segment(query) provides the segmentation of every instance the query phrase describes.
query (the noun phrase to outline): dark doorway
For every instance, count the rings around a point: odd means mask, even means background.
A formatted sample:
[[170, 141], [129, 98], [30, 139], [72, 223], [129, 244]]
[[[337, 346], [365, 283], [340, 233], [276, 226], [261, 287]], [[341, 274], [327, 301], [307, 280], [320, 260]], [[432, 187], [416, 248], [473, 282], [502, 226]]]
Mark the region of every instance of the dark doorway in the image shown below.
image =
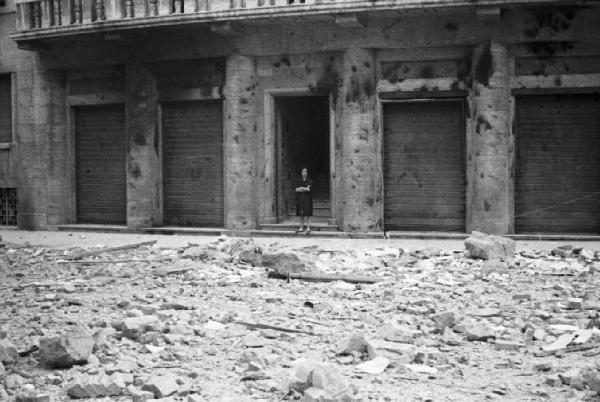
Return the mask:
[[278, 169], [279, 187], [278, 206], [280, 220], [295, 216], [296, 203], [295, 182], [300, 175], [301, 167], [308, 167], [309, 175], [314, 180], [313, 193], [313, 213], [316, 220], [321, 219], [325, 221], [330, 217], [330, 155], [329, 98], [325, 96], [297, 96], [295, 97], [281, 97], [276, 100], [279, 148], [279, 160]]

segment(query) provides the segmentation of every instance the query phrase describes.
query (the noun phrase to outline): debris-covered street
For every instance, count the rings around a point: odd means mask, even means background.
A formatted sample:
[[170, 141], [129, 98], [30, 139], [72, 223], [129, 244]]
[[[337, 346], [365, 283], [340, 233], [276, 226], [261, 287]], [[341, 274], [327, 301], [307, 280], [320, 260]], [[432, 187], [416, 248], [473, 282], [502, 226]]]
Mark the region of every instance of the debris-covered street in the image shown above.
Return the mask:
[[363, 240], [200, 237], [184, 242], [176, 237], [146, 236], [125, 241], [116, 234], [93, 235], [104, 242], [93, 244], [85, 233], [61, 234], [64, 243], [45, 244], [40, 232], [29, 235], [37, 239], [29, 242], [27, 232], [5, 232], [0, 273], [0, 401], [58, 401], [82, 398], [111, 401], [192, 401], [299, 400], [311, 401], [570, 400], [599, 400], [600, 390], [600, 250], [598, 243], [538, 242], [513, 242], [504, 238], [472, 237], [464, 245], [462, 241]]

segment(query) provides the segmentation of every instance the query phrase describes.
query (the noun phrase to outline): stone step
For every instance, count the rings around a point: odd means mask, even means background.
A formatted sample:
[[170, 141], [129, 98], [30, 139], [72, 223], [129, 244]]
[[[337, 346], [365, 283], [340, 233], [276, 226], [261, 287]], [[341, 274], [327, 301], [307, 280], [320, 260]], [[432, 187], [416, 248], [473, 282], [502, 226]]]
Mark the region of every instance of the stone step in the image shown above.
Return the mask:
[[[259, 226], [261, 226], [261, 230], [293, 232], [299, 228], [299, 222], [289, 222], [287, 221], [283, 223], [271, 224], [263, 224]], [[339, 231], [338, 225], [331, 225], [327, 223], [319, 222], [311, 222], [310, 226], [312, 231], [320, 231], [335, 232]]]

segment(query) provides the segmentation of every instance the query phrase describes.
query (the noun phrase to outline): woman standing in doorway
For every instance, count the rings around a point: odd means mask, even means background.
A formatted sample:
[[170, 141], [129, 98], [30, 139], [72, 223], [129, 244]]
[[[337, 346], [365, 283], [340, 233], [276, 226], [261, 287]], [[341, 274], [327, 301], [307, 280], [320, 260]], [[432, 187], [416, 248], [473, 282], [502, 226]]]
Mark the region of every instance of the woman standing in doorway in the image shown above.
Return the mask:
[[306, 218], [306, 234], [310, 234], [310, 220], [313, 213], [312, 189], [313, 181], [308, 175], [308, 169], [304, 167], [301, 170], [301, 175], [297, 182], [296, 189], [296, 213], [300, 218], [300, 228], [295, 232], [299, 233], [304, 231], [304, 223]]

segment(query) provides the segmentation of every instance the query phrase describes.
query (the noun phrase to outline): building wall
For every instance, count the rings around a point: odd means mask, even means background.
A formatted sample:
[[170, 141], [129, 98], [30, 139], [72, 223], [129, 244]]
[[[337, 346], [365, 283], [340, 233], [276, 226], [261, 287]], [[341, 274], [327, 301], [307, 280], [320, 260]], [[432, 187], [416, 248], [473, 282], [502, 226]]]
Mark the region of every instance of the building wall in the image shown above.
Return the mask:
[[[514, 229], [514, 139], [513, 135], [514, 91], [525, 90], [569, 91], [597, 90], [600, 86], [599, 8], [506, 9], [499, 18], [478, 17], [474, 11], [408, 13], [393, 17], [366, 17], [365, 27], [346, 28], [329, 21], [307, 21], [235, 26], [238, 36], [221, 36], [204, 26], [140, 32], [124, 32], [112, 38], [96, 37], [57, 40], [37, 51], [19, 51], [7, 37], [14, 24], [13, 14], [0, 14], [1, 71], [15, 71], [18, 103], [17, 146], [9, 151], [0, 150], [0, 180], [19, 180], [21, 226], [38, 228], [74, 221], [73, 146], [69, 107], [75, 104], [91, 104], [122, 100], [130, 112], [141, 113], [128, 126], [128, 136], [146, 134], [145, 147], [130, 141], [128, 167], [144, 166], [141, 176], [129, 179], [131, 226], [161, 225], [160, 177], [160, 150], [150, 145], [161, 139], [157, 116], [161, 99], [224, 99], [225, 109], [225, 179], [227, 227], [252, 228], [276, 218], [275, 148], [270, 98], [278, 94], [313, 92], [331, 94], [334, 137], [334, 216], [341, 228], [351, 231], [383, 231], [382, 123], [380, 114], [382, 99], [435, 97], [461, 93], [469, 107], [465, 118], [467, 142], [467, 229], [510, 234]], [[110, 71], [130, 71], [118, 79], [110, 76]]]

